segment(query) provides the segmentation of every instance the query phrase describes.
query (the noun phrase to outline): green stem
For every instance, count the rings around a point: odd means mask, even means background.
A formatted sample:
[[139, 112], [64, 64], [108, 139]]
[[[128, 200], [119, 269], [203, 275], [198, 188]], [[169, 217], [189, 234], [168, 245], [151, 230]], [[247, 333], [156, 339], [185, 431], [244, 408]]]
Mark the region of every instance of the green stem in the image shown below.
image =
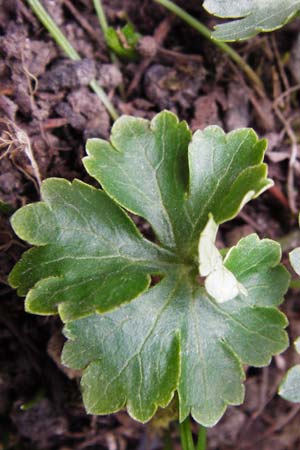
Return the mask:
[[179, 424], [180, 434], [182, 449], [183, 450], [195, 450], [192, 434], [191, 428], [190, 419], [188, 416], [183, 422]]
[[[71, 44], [58, 27], [42, 5], [39, 0], [27, 0], [29, 5], [36, 15], [55, 41], [62, 49], [66, 53], [70, 59], [77, 61], [81, 59], [78, 53]], [[97, 80], [92, 80], [90, 83], [91, 90], [92, 88], [109, 113], [112, 119], [115, 120], [118, 118], [118, 114], [110, 100], [106, 94], [96, 81]]]
[[231, 47], [227, 44], [221, 41], [214, 39], [211, 35], [211, 31], [206, 26], [189, 14], [184, 10], [170, 0], [155, 0], [155, 1], [171, 11], [195, 29], [230, 57], [245, 73], [253, 84], [257, 91], [262, 95], [264, 90], [263, 85], [260, 79], [255, 72], [237, 52]]
[[95, 9], [99, 20], [100, 26], [104, 35], [104, 37], [106, 33], [108, 28], [108, 24], [106, 18], [106, 17], [101, 0], [93, 0], [94, 7]]
[[[108, 25], [104, 9], [101, 0], [93, 0], [94, 7], [96, 11], [101, 29], [104, 36], [105, 41], [106, 39], [106, 34], [108, 29]], [[118, 63], [118, 59], [114, 53], [110, 51], [109, 53], [110, 55], [111, 61], [116, 64]]]
[[199, 428], [198, 436], [198, 440], [196, 450], [206, 450], [207, 437], [206, 434], [206, 429], [204, 426], [200, 425]]
[[289, 287], [293, 289], [300, 289], [300, 279], [293, 279], [295, 280], [291, 280]]
[[[101, 29], [105, 40], [106, 40], [106, 34], [108, 29], [108, 25], [104, 9], [102, 4], [102, 0], [93, 0], [94, 7], [97, 14], [100, 26]], [[109, 55], [112, 62], [114, 64], [118, 67], [120, 66], [119, 60], [115, 53], [114, 52], [109, 50]], [[121, 82], [118, 88], [121, 95], [122, 99], [125, 99], [125, 90], [122, 82]]]
[[102, 102], [105, 107], [113, 120], [114, 121], [118, 119], [119, 115], [118, 113], [110, 101], [108, 97], [104, 91], [101, 87], [97, 82], [96, 80], [92, 80], [89, 84], [91, 88], [97, 95]]

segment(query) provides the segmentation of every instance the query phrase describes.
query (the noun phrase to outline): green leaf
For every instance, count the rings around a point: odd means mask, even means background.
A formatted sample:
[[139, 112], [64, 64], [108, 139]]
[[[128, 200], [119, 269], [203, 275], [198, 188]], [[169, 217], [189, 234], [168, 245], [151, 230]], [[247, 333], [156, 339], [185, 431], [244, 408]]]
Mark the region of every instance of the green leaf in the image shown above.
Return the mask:
[[[239, 243], [228, 259], [228, 266], [235, 269], [234, 274], [248, 291], [248, 297], [240, 296], [221, 305], [208, 296], [203, 287], [196, 285], [190, 275], [183, 269], [176, 272], [126, 306], [105, 315], [96, 315], [67, 324], [65, 332], [69, 340], [64, 349], [63, 360], [65, 364], [74, 368], [85, 368], [83, 379], [83, 395], [86, 408], [91, 414], [102, 414], [115, 411], [127, 405], [129, 412], [134, 418], [143, 422], [149, 420], [158, 406], [165, 406], [170, 400], [177, 385], [180, 403], [180, 420], [182, 421], [191, 413], [196, 420], [206, 426], [213, 426], [222, 415], [228, 404], [241, 404], [244, 393], [242, 382], [244, 378], [242, 364], [261, 366], [268, 364], [272, 354], [282, 351], [287, 345], [287, 338], [283, 329], [287, 323], [285, 317], [275, 308], [287, 287], [288, 277], [283, 267], [277, 265], [280, 254], [279, 245], [270, 241], [261, 241], [253, 234]], [[270, 279], [277, 283], [276, 287], [269, 283]], [[240, 258], [241, 266], [236, 270]]]
[[[300, 365], [295, 365], [294, 367], [290, 368], [287, 372], [280, 385], [278, 393], [287, 400], [294, 402], [300, 402]], [[298, 275], [300, 275], [300, 248], [296, 248], [289, 254], [290, 262], [293, 268]], [[295, 349], [300, 356], [300, 337], [298, 337], [294, 343]], [[300, 221], [300, 214], [299, 216], [299, 223]]]
[[[300, 276], [300, 246], [289, 253], [289, 256], [290, 262], [292, 266], [296, 273]], [[299, 225], [300, 223], [300, 214], [299, 216]]]
[[219, 127], [213, 126], [196, 132], [191, 142], [191, 133], [185, 122], [180, 122], [172, 113], [164, 112], [156, 116], [151, 122], [138, 118], [123, 116], [113, 125], [110, 142], [97, 139], [90, 139], [87, 144], [88, 157], [82, 160], [89, 174], [97, 179], [107, 193], [116, 201], [128, 210], [145, 218], [152, 226], [161, 245], [175, 250], [184, 258], [189, 258], [196, 253], [200, 233], [206, 224], [210, 212], [214, 217], [215, 221], [219, 224], [236, 216], [245, 202], [257, 196], [273, 183], [266, 178], [267, 168], [262, 162], [266, 145], [266, 140], [259, 140], [252, 129], [240, 129], [227, 134]]
[[[300, 365], [296, 365], [288, 370], [287, 374], [282, 381], [279, 388], [279, 395], [288, 400], [295, 403], [300, 402]], [[298, 354], [300, 354], [300, 336], [294, 343], [295, 348]]]
[[58, 310], [63, 320], [72, 320], [92, 313], [105, 311], [131, 300], [148, 287], [150, 282], [149, 273], [159, 274], [170, 259], [170, 253], [145, 240], [125, 213], [103, 192], [76, 180], [72, 184], [62, 179], [48, 179], [43, 183], [42, 192], [43, 202], [26, 206], [15, 213], [12, 219], [12, 227], [21, 238], [38, 247], [29, 250], [11, 272], [9, 279], [12, 286], [18, 288], [19, 295], [26, 295], [26, 311], [41, 314], [54, 314]]
[[[240, 404], [243, 400], [243, 364], [262, 366], [268, 364], [271, 357], [287, 347], [286, 318], [277, 309], [289, 284], [289, 274], [280, 264], [281, 250], [277, 243], [251, 235], [243, 239], [222, 258], [214, 244], [218, 224], [236, 216], [243, 205], [271, 185], [266, 176], [266, 167], [262, 161], [267, 142], [259, 140], [253, 130], [245, 129], [226, 134], [218, 127], [210, 127], [195, 133], [193, 137], [185, 122], [180, 122], [172, 113], [162, 112], [151, 121], [122, 116], [114, 125], [110, 142], [94, 139], [88, 141], [88, 157], [83, 161], [88, 172], [100, 182], [104, 190], [98, 190], [76, 180], [71, 184], [65, 180], [49, 179], [43, 183], [42, 202], [24, 207], [13, 216], [12, 224], [18, 236], [36, 246], [25, 253], [10, 275], [10, 283], [19, 289], [20, 295], [26, 295], [27, 311], [43, 314], [59, 313], [66, 323], [65, 332], [68, 339], [62, 358], [67, 366], [84, 370], [82, 383], [84, 400], [87, 410], [95, 415], [115, 412], [126, 405], [132, 417], [144, 422], [152, 417], [158, 406], [165, 407], [178, 390], [181, 422], [191, 413], [196, 420], [207, 426], [215, 425], [229, 404]], [[153, 243], [145, 239], [122, 208], [144, 217], [151, 225], [159, 243]], [[198, 269], [207, 280], [213, 273], [222, 289], [224, 274], [235, 282], [226, 298], [206, 289]], [[210, 263], [209, 252], [216, 254], [216, 264]], [[206, 234], [211, 241], [207, 247]]]
[[129, 60], [133, 60], [137, 58], [137, 54], [136, 47], [140, 39], [141, 35], [136, 32], [134, 26], [130, 23], [128, 23], [121, 29], [116, 30], [112, 27], [108, 27], [105, 34], [105, 39], [110, 49], [115, 53], [122, 58]]
[[215, 39], [223, 41], [236, 41], [250, 38], [261, 32], [268, 32], [280, 28], [293, 18], [300, 10], [300, 0], [244, 0], [238, 2], [234, 0], [205, 0], [203, 6], [208, 12], [223, 19], [230, 18], [236, 19], [223, 24], [217, 25], [212, 35]]
[[211, 216], [206, 226], [200, 235], [199, 244], [199, 272], [201, 276], [207, 276], [205, 283], [205, 287], [208, 294], [210, 295], [220, 303], [233, 299], [239, 294], [248, 296], [248, 292], [242, 284], [238, 282], [236, 278], [230, 270], [226, 266], [226, 260], [230, 253], [228, 253], [224, 261], [222, 259], [221, 252], [216, 248], [215, 243], [218, 227]]
[[300, 275], [300, 248], [297, 248], [290, 252], [289, 256], [291, 265], [297, 274]]

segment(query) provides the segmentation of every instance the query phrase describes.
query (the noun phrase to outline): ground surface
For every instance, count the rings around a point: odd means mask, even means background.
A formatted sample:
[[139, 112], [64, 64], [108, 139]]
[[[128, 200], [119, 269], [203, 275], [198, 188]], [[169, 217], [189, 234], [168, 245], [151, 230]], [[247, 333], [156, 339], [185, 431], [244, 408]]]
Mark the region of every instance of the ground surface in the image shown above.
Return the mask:
[[[0, 199], [10, 205], [0, 219], [1, 258], [0, 269], [0, 449], [36, 450], [49, 449], [127, 449], [150, 450], [162, 448], [163, 434], [157, 436], [153, 425], [148, 427], [137, 424], [124, 412], [108, 417], [87, 416], [82, 406], [77, 375], [60, 366], [59, 357], [63, 341], [60, 321], [56, 318], [43, 318], [23, 313], [23, 302], [7, 284], [7, 274], [24, 249], [24, 245], [13, 234], [9, 224], [9, 211], [39, 198], [39, 180], [52, 176], [89, 180], [81, 164], [86, 138], [92, 136], [109, 137], [110, 117], [87, 86], [93, 76], [98, 79], [120, 112], [150, 118], [163, 108], [174, 111], [182, 119], [186, 119], [193, 129], [202, 128], [209, 124], [219, 124], [227, 130], [243, 126], [252, 126], [270, 142], [267, 158], [276, 187], [245, 208], [238, 218], [222, 229], [223, 245], [231, 245], [244, 235], [254, 231], [260, 235], [282, 240], [286, 251], [299, 243], [296, 216], [292, 211], [299, 208], [299, 162], [290, 160], [291, 151], [296, 153], [300, 123], [298, 85], [300, 81], [300, 21], [294, 21], [282, 30], [271, 35], [262, 35], [236, 47], [261, 77], [265, 87], [265, 95], [259, 96], [239, 69], [225, 56], [193, 30], [149, 0], [104, 0], [109, 23], [115, 26], [121, 25], [126, 15], [145, 38], [141, 41], [138, 61], [122, 62], [118, 68], [111, 64], [90, 0], [43, 0], [45, 5], [85, 60], [75, 64], [68, 61], [36, 19], [24, 0], [0, 0], [0, 136], [8, 142], [1, 147], [0, 174]], [[209, 434], [209, 449], [221, 450], [246, 449], [279, 450], [300, 448], [300, 419], [299, 406], [286, 403], [276, 395], [278, 383], [284, 372], [297, 358], [291, 350], [274, 359], [269, 369], [248, 369], [246, 403], [238, 408], [229, 408], [223, 419]], [[292, 339], [300, 334], [299, 292], [290, 291], [283, 308], [290, 320], [289, 332]], [[191, 0], [180, 3], [211, 27], [213, 23], [201, 10], [201, 1]], [[37, 168], [24, 152], [24, 146], [16, 136], [17, 126], [23, 129], [30, 140]], [[125, 95], [121, 96], [118, 87], [123, 82]], [[178, 432], [172, 425], [171, 432], [176, 441]]]

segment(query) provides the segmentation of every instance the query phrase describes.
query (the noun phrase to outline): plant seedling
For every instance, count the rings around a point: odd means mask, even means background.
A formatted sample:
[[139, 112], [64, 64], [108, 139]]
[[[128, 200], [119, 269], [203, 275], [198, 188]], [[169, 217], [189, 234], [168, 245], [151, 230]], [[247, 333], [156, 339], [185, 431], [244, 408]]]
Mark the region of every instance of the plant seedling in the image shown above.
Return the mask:
[[[282, 352], [288, 345], [285, 316], [277, 309], [289, 284], [289, 275], [280, 262], [281, 252], [279, 243], [250, 234], [228, 251], [224, 259], [216, 248], [214, 242], [219, 225], [235, 217], [246, 202], [258, 196], [271, 185], [263, 159], [267, 141], [259, 140], [253, 129], [240, 129], [226, 134], [217, 126], [211, 126], [192, 135], [186, 123], [180, 122], [174, 114], [165, 111], [155, 116], [152, 121], [126, 116], [120, 117], [113, 126], [110, 141], [92, 139], [87, 142], [87, 157], [83, 160], [86, 171], [103, 186], [100, 190], [76, 180], [71, 183], [62, 179], [47, 179], [42, 186], [42, 201], [22, 208], [13, 215], [12, 225], [18, 236], [33, 245], [16, 265], [10, 275], [10, 282], [26, 300], [27, 312], [46, 315], [59, 313], [66, 325], [64, 331], [68, 340], [61, 357], [67, 366], [83, 370], [82, 386], [84, 403], [88, 412], [94, 414], [112, 413], [126, 406], [130, 415], [138, 421], [146, 422], [154, 415], [158, 407], [167, 407], [177, 390], [179, 402], [179, 419], [182, 423], [191, 414], [196, 421], [205, 426], [213, 426], [221, 417], [228, 406], [242, 403], [244, 396], [244, 364], [260, 367], [269, 364], [272, 355]], [[149, 241], [140, 233], [127, 212], [141, 216], [152, 226], [156, 242]]]
[[136, 32], [134, 27], [131, 23], [127, 23], [125, 26], [120, 29], [116, 30], [112, 27], [108, 27], [105, 34], [105, 38], [108, 46], [113, 52], [122, 58], [129, 60], [133, 60], [137, 58], [138, 54], [136, 48], [137, 45], [141, 36], [140, 34]]

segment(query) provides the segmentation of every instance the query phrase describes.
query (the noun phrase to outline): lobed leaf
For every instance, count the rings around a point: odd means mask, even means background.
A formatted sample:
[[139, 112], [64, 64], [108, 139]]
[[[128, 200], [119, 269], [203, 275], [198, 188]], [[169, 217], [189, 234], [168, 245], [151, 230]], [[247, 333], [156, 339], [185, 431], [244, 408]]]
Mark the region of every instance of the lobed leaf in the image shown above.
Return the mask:
[[223, 41], [236, 41], [250, 38], [261, 32], [268, 32], [280, 28], [298, 14], [300, 10], [300, 0], [242, 0], [238, 2], [233, 0], [204, 0], [203, 7], [210, 13], [224, 19], [230, 18], [235, 19], [224, 24], [217, 25], [212, 35], [215, 39]]
[[[150, 419], [158, 406], [167, 406], [177, 386], [180, 405], [180, 421], [184, 419], [191, 413], [196, 420], [206, 426], [213, 426], [223, 414], [228, 404], [239, 404], [243, 401], [244, 391], [242, 384], [244, 377], [242, 364], [261, 366], [269, 364], [271, 355], [282, 351], [287, 345], [287, 337], [283, 329], [287, 323], [286, 318], [273, 307], [280, 302], [288, 284], [288, 278], [286, 270], [277, 264], [280, 253], [279, 244], [273, 243], [273, 257], [267, 258], [270, 253], [269, 242], [259, 241], [256, 236], [252, 235], [235, 248], [229, 262], [236, 260], [245, 253], [249, 255], [247, 269], [244, 265], [242, 270], [233, 272], [243, 282], [249, 293], [247, 297], [241, 296], [221, 305], [208, 296], [203, 287], [197, 286], [189, 273], [182, 269], [143, 294], [129, 304], [111, 313], [91, 317], [68, 323], [65, 330], [68, 340], [63, 353], [63, 360], [66, 365], [75, 368], [85, 368], [83, 379], [83, 395], [87, 410], [93, 414], [102, 414], [115, 411], [127, 405], [129, 412], [135, 419], [144, 422]], [[279, 275], [281, 282], [265, 298], [263, 293], [259, 298], [253, 280], [263, 287], [267, 274], [275, 281]], [[255, 252], [251, 250], [254, 242], [266, 265], [255, 262]]]
[[218, 224], [235, 217], [244, 203], [259, 195], [273, 183], [266, 178], [268, 168], [262, 162], [266, 146], [266, 140], [259, 140], [252, 129], [242, 129], [226, 134], [217, 126], [209, 127], [202, 131], [197, 131], [191, 141], [191, 133], [185, 122], [178, 122], [177, 117], [170, 113], [164, 112], [156, 116], [151, 122], [138, 118], [123, 116], [112, 127], [111, 142], [95, 139], [89, 140], [87, 144], [88, 157], [83, 160], [86, 169], [102, 186], [111, 197], [126, 209], [145, 218], [152, 226], [161, 244], [170, 249], [174, 249], [184, 258], [189, 258], [196, 253], [199, 236], [207, 221], [210, 212]]
[[43, 202], [26, 206], [15, 213], [12, 219], [12, 225], [16, 233], [23, 239], [34, 245], [40, 246], [26, 252], [10, 274], [9, 280], [12, 286], [18, 288], [19, 295], [26, 295], [26, 311], [41, 314], [53, 314], [59, 311], [62, 319], [67, 321], [93, 313], [107, 311], [131, 300], [148, 287], [150, 282], [150, 274], [158, 274], [164, 271], [171, 261], [176, 265], [175, 256], [144, 239], [128, 216], [103, 192], [76, 180], [72, 184], [63, 179], [48, 179], [43, 183], [42, 192]]
[[[181, 421], [191, 413], [196, 420], [207, 426], [215, 425], [229, 404], [240, 404], [243, 400], [243, 364], [262, 366], [268, 364], [272, 356], [287, 347], [286, 318], [277, 309], [289, 284], [288, 272], [280, 265], [280, 246], [274, 242], [252, 235], [242, 240], [228, 252], [224, 260], [219, 253], [216, 257], [217, 267], [204, 261], [207, 256], [202, 233], [210, 217], [214, 224], [213, 237], [217, 234], [217, 225], [237, 215], [244, 203], [255, 197], [271, 185], [263, 159], [266, 142], [258, 139], [253, 130], [245, 129], [225, 134], [218, 126], [195, 132], [193, 138], [185, 122], [180, 122], [172, 113], [162, 112], [151, 121], [124, 116], [115, 123], [110, 142], [94, 139], [87, 142], [88, 157], [83, 161], [88, 172], [100, 182], [104, 190], [96, 189], [76, 180], [72, 183], [57, 179], [49, 179], [42, 184], [42, 202], [22, 207], [12, 218], [13, 228], [20, 237], [35, 246], [25, 253], [10, 275], [10, 283], [17, 288], [20, 295], [26, 295], [26, 310], [41, 314], [59, 313], [66, 323], [65, 332], [68, 339], [62, 356], [66, 365], [85, 370], [82, 381], [84, 402], [88, 411], [94, 414], [104, 414], [116, 411], [126, 405], [131, 415], [142, 422], [149, 420], [159, 406], [166, 407], [177, 390]], [[199, 277], [198, 268], [209, 267], [208, 276], [216, 269], [229, 275], [239, 288], [229, 295], [214, 298], [208, 292]], [[123, 208], [145, 218], [151, 224], [159, 244], [152, 243], [142, 236]], [[218, 283], [223, 283], [219, 272]]]

